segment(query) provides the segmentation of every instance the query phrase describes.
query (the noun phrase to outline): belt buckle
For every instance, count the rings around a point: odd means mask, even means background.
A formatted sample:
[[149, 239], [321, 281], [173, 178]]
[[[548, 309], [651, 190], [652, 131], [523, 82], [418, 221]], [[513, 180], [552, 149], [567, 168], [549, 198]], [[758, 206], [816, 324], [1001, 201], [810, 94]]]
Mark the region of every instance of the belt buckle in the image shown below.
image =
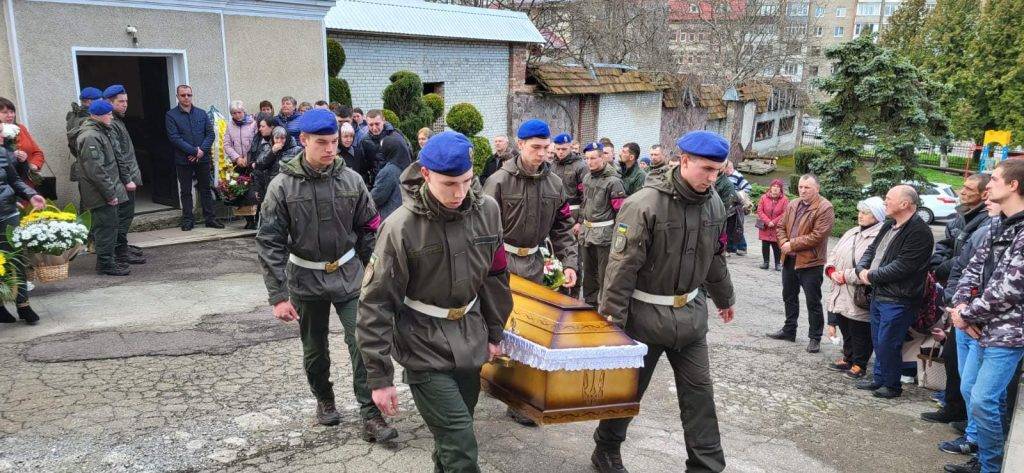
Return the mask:
[[530, 249], [528, 248], [517, 248], [516, 253], [517, 256], [521, 257], [525, 257], [530, 255]]
[[465, 316], [466, 310], [465, 308], [459, 308], [455, 309], [449, 309], [448, 314], [446, 318], [448, 320], [456, 321], [460, 320]]
[[584, 222], [584, 226], [587, 228], [592, 228], [592, 222], [585, 220]]
[[686, 295], [674, 295], [673, 298], [673, 303], [672, 308], [680, 308], [686, 305], [688, 301], [687, 298], [689, 297]]
[[339, 267], [339, 265], [337, 261], [333, 261], [325, 264], [324, 272], [328, 273], [332, 273], [336, 271]]

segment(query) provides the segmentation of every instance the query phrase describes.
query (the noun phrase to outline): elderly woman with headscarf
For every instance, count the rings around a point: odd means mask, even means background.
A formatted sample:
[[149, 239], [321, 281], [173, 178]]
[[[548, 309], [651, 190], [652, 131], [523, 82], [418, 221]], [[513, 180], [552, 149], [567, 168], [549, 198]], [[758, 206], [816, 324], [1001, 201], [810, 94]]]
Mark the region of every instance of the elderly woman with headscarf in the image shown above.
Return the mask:
[[776, 272], [781, 270], [781, 252], [778, 242], [777, 228], [781, 223], [789, 202], [784, 192], [784, 185], [782, 179], [775, 179], [771, 183], [767, 192], [761, 197], [757, 207], [757, 213], [758, 219], [755, 225], [758, 229], [759, 237], [762, 243], [763, 264], [759, 268], [768, 270], [770, 261], [770, 253], [774, 255], [775, 267]]
[[829, 365], [829, 369], [845, 372], [847, 377], [855, 379], [862, 378], [873, 349], [870, 324], [869, 309], [857, 304], [857, 296], [858, 286], [863, 287], [863, 283], [856, 275], [856, 264], [875, 239], [885, 220], [885, 203], [880, 197], [872, 197], [858, 202], [858, 225], [848, 230], [832, 248], [825, 267], [825, 273], [833, 282], [831, 290], [826, 297], [826, 308], [828, 312], [828, 335], [835, 338], [837, 325], [843, 336], [843, 356]]
[[345, 120], [339, 126], [339, 137], [338, 152], [339, 156], [343, 158], [347, 166], [358, 173], [362, 177], [365, 184], [370, 187], [370, 178], [361, 147], [355, 140], [356, 131], [349, 121]]
[[386, 219], [390, 214], [401, 206], [401, 192], [400, 177], [403, 171], [411, 162], [409, 150], [403, 138], [397, 135], [391, 135], [384, 138], [382, 142], [382, 153], [386, 162], [377, 175], [370, 193], [382, 219]]

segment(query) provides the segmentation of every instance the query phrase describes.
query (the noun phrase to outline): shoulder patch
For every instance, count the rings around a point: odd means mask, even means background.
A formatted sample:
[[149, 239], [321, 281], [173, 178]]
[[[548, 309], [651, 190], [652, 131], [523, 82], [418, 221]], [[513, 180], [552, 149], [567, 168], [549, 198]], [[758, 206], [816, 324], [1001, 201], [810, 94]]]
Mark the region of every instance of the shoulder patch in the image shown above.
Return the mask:
[[626, 235], [628, 230], [628, 225], [624, 223], [619, 223], [617, 226], [616, 230], [619, 234]]
[[364, 271], [364, 277], [362, 283], [364, 287], [368, 285], [372, 280], [374, 272], [375, 263], [377, 262], [377, 256], [372, 254]]

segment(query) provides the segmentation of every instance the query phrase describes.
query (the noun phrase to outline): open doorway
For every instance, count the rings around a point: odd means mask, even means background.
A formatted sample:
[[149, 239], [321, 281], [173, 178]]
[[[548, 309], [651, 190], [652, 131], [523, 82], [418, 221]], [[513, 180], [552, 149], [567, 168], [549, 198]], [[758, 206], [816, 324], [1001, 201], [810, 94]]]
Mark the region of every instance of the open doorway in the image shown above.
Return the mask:
[[172, 150], [165, 131], [165, 113], [171, 106], [174, 83], [172, 57], [157, 55], [144, 56], [124, 55], [106, 55], [79, 52], [76, 57], [79, 88], [90, 86], [102, 89], [113, 84], [122, 84], [128, 92], [129, 99], [125, 122], [132, 140], [143, 179], [143, 184], [136, 193], [136, 213], [144, 213], [179, 207], [179, 203]]

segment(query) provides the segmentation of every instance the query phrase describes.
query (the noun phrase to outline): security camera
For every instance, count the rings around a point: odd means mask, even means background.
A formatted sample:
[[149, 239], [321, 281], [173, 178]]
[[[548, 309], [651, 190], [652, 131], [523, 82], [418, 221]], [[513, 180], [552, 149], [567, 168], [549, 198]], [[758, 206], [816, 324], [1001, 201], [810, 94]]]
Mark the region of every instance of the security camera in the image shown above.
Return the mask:
[[138, 29], [134, 26], [128, 25], [126, 29], [126, 33], [133, 36], [137, 34], [138, 33]]

